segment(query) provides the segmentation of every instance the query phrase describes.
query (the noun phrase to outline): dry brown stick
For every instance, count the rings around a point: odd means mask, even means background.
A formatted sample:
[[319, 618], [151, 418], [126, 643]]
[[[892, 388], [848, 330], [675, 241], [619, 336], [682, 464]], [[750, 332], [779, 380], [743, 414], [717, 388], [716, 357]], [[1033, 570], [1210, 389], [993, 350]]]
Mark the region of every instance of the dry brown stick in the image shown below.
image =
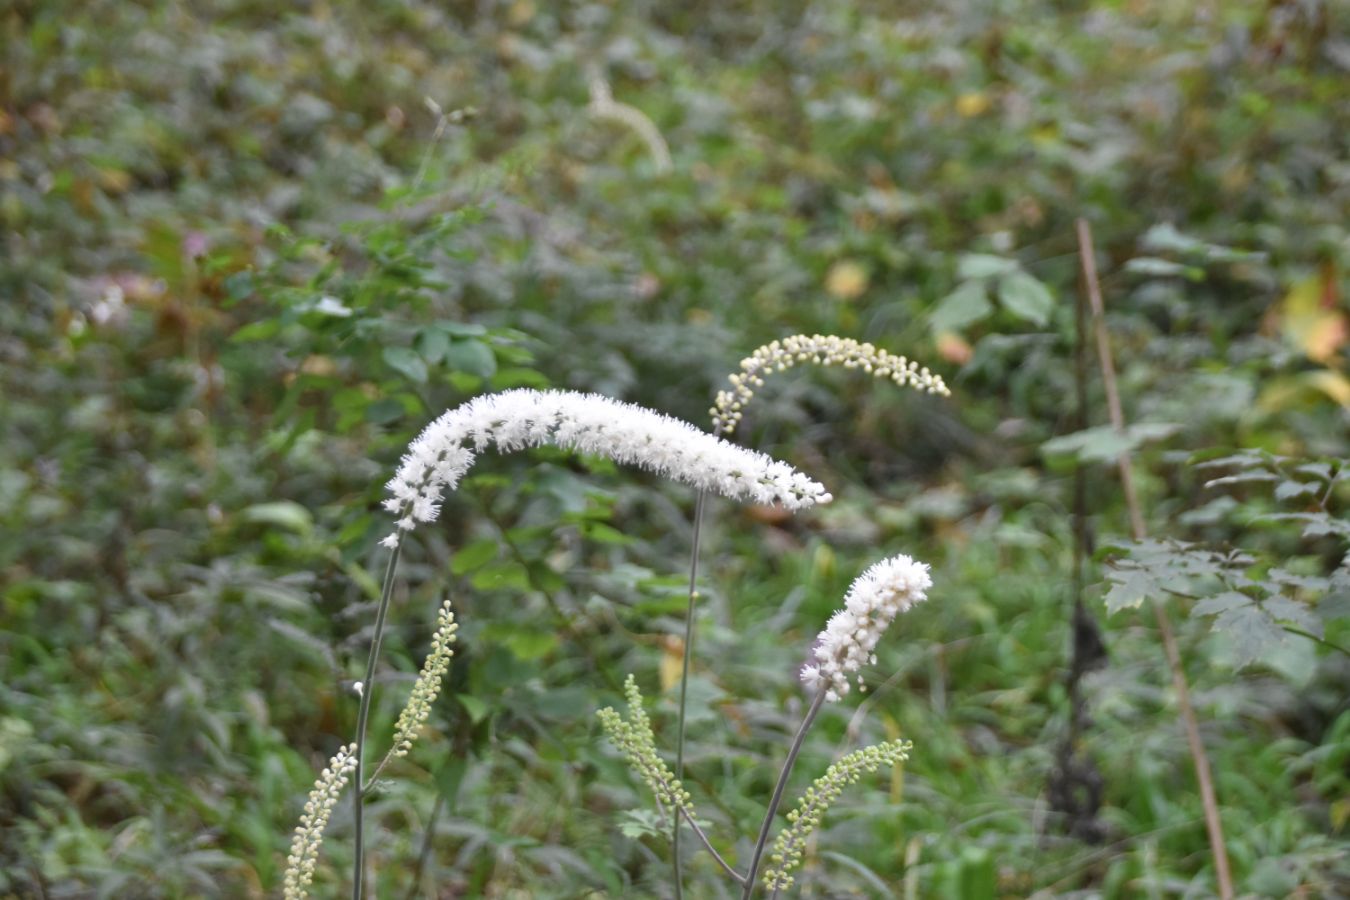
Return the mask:
[[[1153, 603], [1153, 608], [1161, 637], [1199, 785], [1208, 835], [1215, 866], [1220, 897], [1224, 900], [1231, 900], [1234, 894], [1227, 852], [1208, 757], [1204, 747], [1172, 626], [1161, 603]], [[1079, 218], [1076, 223], [1080, 258], [1087, 293], [1092, 310], [1099, 358], [1112, 426], [1123, 433], [1125, 426], [1106, 325], [1090, 227], [1085, 219]], [[1146, 539], [1146, 529], [1134, 484], [1129, 453], [1125, 451], [1118, 458], [1118, 467], [1135, 541]]]

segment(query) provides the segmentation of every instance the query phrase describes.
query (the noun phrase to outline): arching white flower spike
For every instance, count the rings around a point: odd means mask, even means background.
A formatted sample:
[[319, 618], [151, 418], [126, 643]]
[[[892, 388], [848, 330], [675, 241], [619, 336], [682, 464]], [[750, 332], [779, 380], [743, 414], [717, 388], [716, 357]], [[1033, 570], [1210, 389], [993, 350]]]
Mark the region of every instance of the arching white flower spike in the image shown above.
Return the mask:
[[[621, 464], [632, 464], [692, 486], [738, 500], [780, 504], [793, 510], [830, 501], [831, 496], [822, 485], [786, 464], [705, 433], [689, 423], [635, 405], [592, 394], [522, 389], [478, 397], [440, 416], [412, 442], [395, 477], [387, 485], [391, 495], [384, 506], [397, 517], [399, 532], [436, 520], [444, 491], [453, 490], [473, 463], [477, 453], [493, 445], [503, 452], [549, 444], [583, 453], [607, 457]], [[399, 542], [398, 531], [382, 542], [391, 548]]]

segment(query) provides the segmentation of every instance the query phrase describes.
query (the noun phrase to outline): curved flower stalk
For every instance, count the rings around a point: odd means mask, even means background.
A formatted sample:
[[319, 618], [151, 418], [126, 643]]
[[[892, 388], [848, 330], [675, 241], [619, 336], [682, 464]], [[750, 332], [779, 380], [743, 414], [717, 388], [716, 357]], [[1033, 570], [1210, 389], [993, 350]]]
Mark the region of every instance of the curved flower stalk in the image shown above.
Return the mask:
[[941, 377], [903, 356], [896, 356], [871, 344], [832, 335], [795, 335], [762, 346], [740, 362], [741, 373], [729, 375], [730, 390], [720, 391], [710, 411], [716, 434], [731, 435], [741, 420], [744, 408], [764, 381], [764, 377], [776, 371], [781, 372], [799, 363], [860, 369], [878, 378], [888, 378], [901, 387], [908, 386], [923, 392], [949, 397], [950, 391]]
[[548, 444], [635, 465], [699, 488], [739, 500], [781, 504], [791, 510], [827, 502], [832, 498], [823, 486], [786, 464], [705, 433], [683, 421], [634, 405], [591, 394], [521, 389], [479, 397], [440, 416], [412, 442], [395, 477], [387, 484], [391, 494], [384, 507], [398, 517], [398, 530], [383, 541], [386, 546], [397, 546], [400, 533], [437, 518], [443, 492], [456, 486], [472, 464], [478, 452], [493, 444], [503, 452]]
[[308, 797], [300, 822], [295, 831], [283, 884], [284, 900], [303, 900], [312, 881], [323, 834], [335, 805], [356, 766], [356, 744], [351, 744], [341, 748], [320, 775]]
[[690, 825], [705, 847], [724, 871], [740, 884], [745, 880], [718, 853], [697, 822], [689, 794], [658, 754], [649, 720], [643, 708], [643, 699], [633, 674], [628, 674], [624, 687], [629, 713], [627, 720], [611, 707], [600, 710], [597, 714], [603, 728], [612, 743], [623, 753], [630, 766], [640, 775], [656, 797], [658, 805], [662, 810], [669, 808], [676, 818], [683, 817]]
[[854, 581], [846, 595], [844, 607], [835, 614], [818, 637], [813, 654], [818, 664], [805, 665], [801, 674], [802, 681], [815, 695], [789, 750], [760, 829], [753, 852], [742, 895], [743, 900], [749, 900], [754, 890], [761, 860], [775, 816], [805, 736], [826, 701], [836, 701], [849, 691], [848, 675], [857, 672], [865, 662], [875, 662], [874, 651], [877, 643], [896, 615], [924, 599], [931, 582], [928, 566], [902, 554], [873, 565]]
[[790, 888], [794, 882], [791, 872], [801, 865], [805, 844], [811, 833], [819, 826], [824, 814], [846, 785], [856, 783], [863, 774], [872, 774], [883, 768], [891, 768], [907, 760], [912, 743], [905, 740], [894, 740], [854, 751], [830, 766], [825, 775], [818, 779], [808, 788], [787, 818], [790, 824], [776, 838], [769, 859], [770, 864], [764, 875], [763, 884], [777, 896], [778, 891]]
[[[897, 614], [926, 599], [926, 592], [932, 583], [928, 566], [902, 554], [872, 565], [853, 582], [845, 598], [845, 606], [835, 613], [819, 636], [813, 654], [818, 664], [808, 664], [801, 670], [801, 680], [810, 691], [826, 689], [826, 700], [836, 701], [850, 690], [848, 676], [859, 671], [864, 664], [877, 662], [874, 651], [880, 638]], [[860, 674], [857, 679], [860, 689], [865, 690]]]
[[[398, 518], [397, 529], [380, 543], [393, 549], [386, 569], [364, 681], [356, 685], [360, 694], [355, 761], [353, 900], [362, 900], [364, 892], [363, 799], [370, 782], [364, 777], [363, 760], [375, 671], [403, 534], [438, 517], [444, 491], [455, 489], [480, 452], [492, 445], [503, 452], [548, 444], [637, 466], [697, 487], [701, 496], [711, 490], [730, 498], [780, 504], [792, 510], [832, 500], [822, 485], [788, 465], [703, 432], [687, 423], [641, 407], [592, 394], [521, 389], [477, 397], [434, 420], [410, 445], [395, 476], [387, 485], [391, 495], [383, 505]], [[426, 714], [412, 704], [428, 698], [416, 692], [398, 727], [394, 754], [407, 745]]]
[[[307, 896], [328, 819], [351, 775], [356, 770], [358, 745], [354, 743], [342, 748], [319, 777], [311, 793], [296, 831], [284, 880], [284, 900], [302, 900]], [[406, 755], [429, 715], [452, 657], [458, 629], [449, 598], [438, 611], [437, 627], [432, 640], [432, 649], [424, 663], [407, 702], [398, 719], [391, 748], [369, 779], [372, 783], [392, 760]]]
[[[928, 566], [899, 554], [869, 567], [850, 587], [841, 610], [836, 613], [819, 636], [813, 656], [818, 662], [804, 668], [802, 678], [815, 695], [790, 744], [744, 875], [723, 860], [698, 825], [678, 773], [671, 771], [657, 752], [648, 717], [642, 707], [642, 697], [631, 674], [624, 684], [630, 712], [627, 720], [610, 707], [597, 713], [605, 732], [657, 798], [659, 808], [671, 811], [674, 820], [684, 819], [725, 872], [742, 887], [742, 900], [751, 898], [760, 881], [757, 877], [777, 811], [806, 736], [826, 701], [836, 700], [849, 691], [848, 675], [859, 670], [865, 662], [874, 661], [876, 643], [897, 614], [924, 600], [931, 583]], [[897, 740], [857, 750], [835, 763], [803, 796], [776, 841], [763, 884], [774, 892], [792, 885], [791, 871], [801, 864], [804, 844], [844, 785], [857, 781], [860, 776], [906, 760], [911, 743]], [[680, 829], [674, 829], [671, 840], [676, 841]]]
[[643, 699], [634, 676], [630, 673], [625, 680], [624, 691], [630, 713], [627, 720], [611, 707], [601, 709], [597, 715], [606, 734], [648, 786], [662, 806], [681, 811], [690, 811], [690, 796], [657, 753], [649, 719], [643, 707]]
[[[940, 376], [902, 356], [896, 356], [871, 344], [835, 335], [793, 335], [762, 346], [740, 362], [740, 372], [729, 375], [730, 390], [719, 391], [710, 412], [716, 436], [729, 436], [733, 434], [757, 388], [763, 385], [765, 376], [801, 363], [858, 368], [878, 378], [888, 378], [901, 387], [911, 386], [920, 391], [950, 397], [950, 391]], [[690, 570], [690, 594], [685, 623], [684, 657], [681, 670], [676, 757], [676, 774], [682, 777], [688, 676], [692, 654], [693, 623], [699, 542], [704, 496], [701, 491], [696, 508]], [[673, 836], [674, 844], [676, 900], [681, 898], [679, 860], [679, 829], [677, 820]]]

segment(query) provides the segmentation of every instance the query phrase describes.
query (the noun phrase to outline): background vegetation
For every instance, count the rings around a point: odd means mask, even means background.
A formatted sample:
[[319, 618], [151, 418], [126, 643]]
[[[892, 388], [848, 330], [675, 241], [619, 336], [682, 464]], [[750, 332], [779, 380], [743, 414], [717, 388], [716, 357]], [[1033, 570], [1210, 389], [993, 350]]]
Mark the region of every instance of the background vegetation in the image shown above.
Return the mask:
[[[523, 385], [600, 391], [705, 424], [713, 392], [754, 346], [794, 332], [838, 332], [925, 360], [954, 385], [951, 400], [916, 396], [839, 372], [793, 372], [766, 387], [739, 437], [801, 466], [831, 487], [834, 505], [790, 519], [713, 503], [692, 709], [689, 781], [722, 836], [753, 829], [802, 698], [792, 674], [852, 578], [880, 557], [903, 551], [934, 564], [934, 598], [888, 636], [866, 697], [828, 711], [795, 779], [808, 784], [844, 747], [900, 735], [916, 743], [904, 770], [844, 796], [800, 879], [805, 896], [1204, 896], [1214, 889], [1200, 806], [1152, 618], [1127, 608], [1107, 617], [1105, 551], [1089, 566], [1087, 602], [1110, 656], [1080, 687], [1089, 718], [1071, 760], [1100, 776], [1100, 805], [1058, 812], [1047, 787], [1068, 761], [1073, 458], [1087, 459], [1093, 530], [1103, 547], [1128, 530], [1108, 448], [1083, 437], [1041, 448], [1074, 425], [1075, 216], [1094, 222], [1128, 420], [1139, 424], [1141, 490], [1154, 536], [1249, 553], [1234, 591], [1293, 604], [1233, 624], [1231, 608], [1144, 592], [1170, 606], [1204, 726], [1240, 892], [1258, 896], [1344, 896], [1350, 876], [1350, 658], [1283, 625], [1348, 645], [1343, 483], [1350, 389], [1346, 371], [1350, 124], [1347, 8], [1323, 1], [893, 2], [470, 3], [18, 0], [0, 12], [0, 593], [0, 897], [249, 897], [274, 893], [303, 795], [322, 761], [350, 737], [387, 523], [376, 502], [405, 442], [433, 416], [479, 392]], [[442, 520], [407, 549], [386, 652], [409, 683], [447, 591], [464, 625], [453, 669], [426, 736], [373, 802], [371, 850], [382, 896], [646, 896], [667, 890], [666, 840], [650, 831], [649, 800], [599, 734], [593, 714], [636, 672], [668, 747], [691, 495], [634, 473], [542, 452], [481, 462]], [[638, 131], [588, 112], [596, 78], [653, 122], [673, 159], [668, 172]], [[350, 856], [347, 807], [334, 818], [317, 895], [341, 897]], [[1190, 463], [1211, 447], [1257, 451], [1217, 472]], [[696, 896], [718, 896], [717, 873], [700, 857], [689, 876]], [[372, 732], [387, 735], [402, 698], [386, 690]], [[1233, 469], [1278, 479], [1205, 483]], [[1091, 425], [1107, 421], [1095, 379]]]

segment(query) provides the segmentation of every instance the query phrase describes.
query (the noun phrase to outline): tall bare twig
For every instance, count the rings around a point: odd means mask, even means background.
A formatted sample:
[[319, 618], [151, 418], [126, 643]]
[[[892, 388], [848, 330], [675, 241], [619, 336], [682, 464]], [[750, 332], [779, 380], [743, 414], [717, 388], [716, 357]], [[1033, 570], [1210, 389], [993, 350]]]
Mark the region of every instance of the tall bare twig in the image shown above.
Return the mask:
[[[1200, 790], [1207, 830], [1217, 876], [1220, 897], [1229, 900], [1233, 897], [1232, 877], [1208, 757], [1204, 747], [1172, 626], [1161, 602], [1152, 604], [1163, 645]], [[1112, 426], [1123, 433], [1125, 426], [1105, 319], [1090, 226], [1085, 219], [1079, 218], [1076, 224], [1080, 258], [1085, 287], [1092, 310], [1100, 364]], [[1118, 466], [1134, 539], [1146, 539], [1146, 529], [1133, 478], [1130, 456], [1127, 450], [1118, 456]]]

